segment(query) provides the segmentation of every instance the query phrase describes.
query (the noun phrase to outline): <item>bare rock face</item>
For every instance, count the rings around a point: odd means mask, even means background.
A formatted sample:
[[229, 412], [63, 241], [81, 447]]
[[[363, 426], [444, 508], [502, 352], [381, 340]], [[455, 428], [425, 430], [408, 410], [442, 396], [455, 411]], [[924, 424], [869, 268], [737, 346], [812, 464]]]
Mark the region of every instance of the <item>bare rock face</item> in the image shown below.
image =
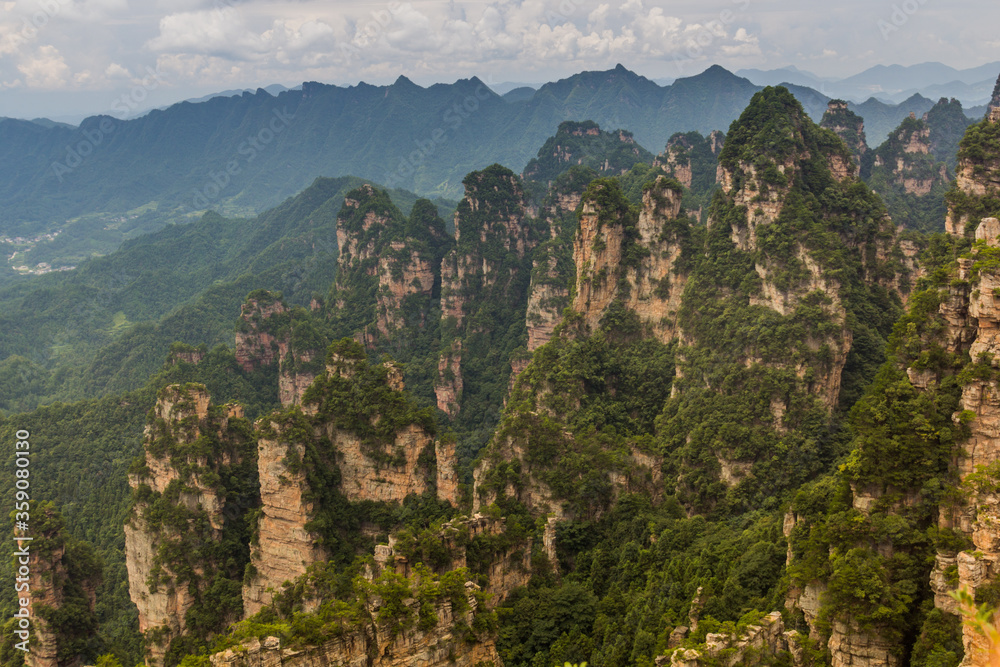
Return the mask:
[[47, 613], [61, 610], [65, 606], [74, 605], [80, 617], [76, 619], [80, 628], [96, 629], [96, 621], [93, 617], [96, 604], [96, 590], [102, 581], [101, 571], [86, 572], [84, 580], [70, 581], [73, 555], [69, 551], [61, 517], [50, 504], [36, 506], [31, 518], [33, 533], [30, 540], [15, 542], [15, 547], [28, 549], [29, 555], [25, 562], [20, 555], [14, 558], [15, 567], [26, 565], [28, 590], [19, 592], [19, 597], [29, 598], [31, 643], [30, 650], [24, 657], [24, 664], [30, 667], [77, 667], [83, 664], [82, 656], [67, 656], [63, 640], [75, 639], [66, 636], [72, 629], [50, 625]]
[[569, 297], [569, 289], [561, 281], [562, 277], [557, 266], [558, 258], [553, 255], [544, 258], [541, 264], [537, 258], [534, 265], [528, 303], [527, 317], [528, 329], [528, 351], [532, 352], [550, 341], [556, 327], [562, 321], [562, 312]]
[[852, 153], [854, 165], [843, 164], [839, 159], [836, 167], [831, 166], [836, 176], [840, 180], [849, 176], [858, 176], [862, 159], [869, 150], [864, 129], [864, 119], [849, 110], [848, 103], [842, 100], [830, 100], [827, 111], [824, 115], [819, 125], [834, 132], [845, 142]]
[[311, 324], [299, 315], [301, 309], [295, 310], [289, 309], [277, 294], [260, 290], [251, 294], [242, 308], [242, 313], [236, 336], [236, 357], [246, 372], [278, 365], [278, 376], [279, 400], [283, 406], [299, 405], [302, 397], [314, 380], [321, 366], [320, 361], [326, 343], [313, 329]]
[[265, 420], [257, 425], [261, 435], [258, 440], [258, 470], [260, 482], [261, 512], [257, 527], [257, 542], [251, 546], [251, 565], [255, 574], [244, 583], [243, 595], [245, 616], [255, 615], [263, 606], [269, 604], [284, 582], [293, 581], [304, 573], [310, 564], [323, 560], [328, 556], [318, 542], [318, 536], [307, 529], [306, 524], [314, 518], [315, 503], [305, 497], [310, 491], [302, 465], [305, 449], [304, 444], [287, 442], [283, 435], [286, 425], [279, 422]]
[[[244, 583], [244, 613], [251, 616], [270, 602], [285, 582], [291, 582], [305, 574], [310, 565], [328, 559], [322, 536], [310, 525], [318, 516], [317, 494], [330, 490], [310, 487], [310, 479], [340, 479], [335, 491], [349, 502], [371, 501], [399, 502], [411, 494], [422, 494], [436, 486], [438, 498], [458, 503], [455, 443], [435, 440], [423, 423], [408, 417], [414, 410], [400, 394], [404, 389], [400, 368], [390, 362], [375, 367], [369, 366], [364, 349], [357, 343], [343, 342], [332, 348], [325, 367], [303, 398], [302, 410], [290, 410], [258, 421], [258, 469], [262, 507], [256, 527], [257, 538], [251, 550], [252, 575]], [[368, 391], [367, 403], [358, 406], [354, 397], [358, 391]], [[388, 433], [382, 426], [387, 423], [393, 424]]]
[[590, 329], [596, 331], [602, 318], [615, 300], [620, 299], [645, 322], [662, 342], [669, 342], [677, 333], [677, 316], [686, 278], [679, 270], [682, 248], [672, 235], [665, 232], [665, 224], [686, 225], [691, 222], [679, 218], [681, 209], [680, 194], [665, 177], [660, 177], [644, 195], [642, 208], [637, 221], [630, 221], [624, 211], [603, 211], [595, 199], [585, 200], [578, 233], [574, 245], [574, 262], [577, 267], [576, 294], [572, 308], [579, 312]]
[[453, 418], [459, 413], [463, 386], [463, 381], [461, 369], [462, 351], [462, 339], [457, 339], [452, 342], [449, 350], [441, 355], [438, 364], [438, 377], [435, 387], [435, 391], [438, 408]]
[[896, 645], [883, 639], [874, 633], [864, 631], [853, 623], [849, 625], [841, 622], [834, 622], [828, 644], [832, 667], [872, 667], [876, 665], [891, 667], [898, 667], [903, 664]]
[[[524, 317], [531, 269], [529, 255], [538, 242], [534, 228], [528, 219], [528, 204], [519, 178], [507, 169], [495, 164], [482, 171], [470, 173], [464, 181], [466, 192], [456, 211], [456, 245], [442, 260], [441, 309], [442, 329], [454, 332], [446, 337], [438, 366], [438, 377], [435, 385], [438, 407], [454, 419], [460, 412], [463, 399], [463, 350], [469, 343], [470, 336], [477, 336], [487, 347], [493, 335], [506, 330], [514, 323], [494, 314], [496, 304], [504, 304], [502, 310], [520, 319]], [[474, 330], [468, 330], [469, 318], [482, 313]], [[495, 372], [506, 374], [506, 368], [497, 368]]]
[[363, 443], [357, 436], [328, 425], [325, 431], [339, 454], [339, 465], [342, 475], [342, 493], [353, 502], [369, 500], [375, 501], [400, 502], [409, 494], [421, 495], [428, 487], [430, 481], [420, 474], [420, 456], [429, 448], [434, 449], [432, 438], [421, 426], [411, 424], [395, 434], [394, 443], [386, 449], [386, 454], [393, 457], [389, 460], [372, 458], [371, 452], [363, 452]]
[[265, 322], [273, 316], [287, 313], [288, 309], [284, 303], [270, 295], [258, 294], [255, 298], [250, 298], [242, 306], [239, 326], [236, 335], [236, 358], [246, 372], [276, 363], [280, 358], [278, 343], [273, 333], [267, 330]]
[[409, 248], [404, 241], [392, 241], [387, 252], [379, 256], [377, 272], [379, 280], [376, 328], [383, 337], [389, 337], [402, 328], [404, 323], [402, 316], [404, 302], [409, 295], [422, 295], [430, 297], [434, 283], [434, 268], [431, 257], [423, 256], [414, 248]]
[[[204, 385], [170, 385], [160, 392], [144, 436], [144, 461], [142, 467], [130, 473], [129, 484], [139, 493], [125, 527], [125, 552], [130, 594], [139, 611], [139, 626], [147, 640], [147, 665], [159, 665], [172, 639], [186, 632], [185, 615], [196, 603], [198, 589], [211, 583], [205, 580], [217, 564], [208, 561], [198, 552], [197, 545], [220, 539], [227, 519], [237, 520], [249, 507], [228, 507], [225, 488], [219, 480], [230, 475], [245, 459], [249, 445], [241, 429], [231, 429], [230, 421], [243, 419], [242, 407], [235, 405], [213, 407]], [[151, 513], [154, 504], [174, 506], [169, 519]]]
[[[958, 613], [958, 606], [949, 594], [957, 588], [966, 588], [973, 593], [996, 580], [1000, 573], [1000, 499], [989, 481], [995, 478], [986, 473], [986, 482], [969, 481], [964, 505], [942, 507], [939, 519], [941, 527], [956, 530], [970, 538], [974, 548], [963, 552], [939, 552], [931, 576], [931, 588], [935, 591], [935, 605], [950, 613]], [[960, 261], [959, 280], [967, 285], [942, 306], [956, 348], [967, 349], [973, 360], [990, 358], [1000, 350], [1000, 275], [988, 269], [976, 274], [972, 273], [974, 259]], [[970, 435], [956, 456], [953, 467], [964, 481], [972, 474], [994, 469], [1000, 458], [1000, 388], [994, 379], [973, 379], [964, 386], [960, 407], [963, 413], [956, 413], [954, 419], [958, 421], [961, 415], [974, 416], [969, 423]], [[966, 624], [962, 627], [966, 658], [963, 664], [972, 667], [984, 667], [991, 664], [985, 638]], [[1000, 226], [995, 218], [982, 219], [975, 233], [977, 240], [995, 247]]]
[[[1000, 156], [973, 152], [961, 148], [956, 173], [956, 180], [954, 190], [948, 194], [949, 204], [949, 212], [946, 221], [946, 232], [956, 236], [966, 236], [966, 230], [975, 225], [979, 225], [982, 216], [997, 213], [988, 209], [988, 200], [1000, 197]], [[981, 125], [983, 133], [995, 135], [1000, 119], [1000, 106], [991, 106], [990, 111]]]

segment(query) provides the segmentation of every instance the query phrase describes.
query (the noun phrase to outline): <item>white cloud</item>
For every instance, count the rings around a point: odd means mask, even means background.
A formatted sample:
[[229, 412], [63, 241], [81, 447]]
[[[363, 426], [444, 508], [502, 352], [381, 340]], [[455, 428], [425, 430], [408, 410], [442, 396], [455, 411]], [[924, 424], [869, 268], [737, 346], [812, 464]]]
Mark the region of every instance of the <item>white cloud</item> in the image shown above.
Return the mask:
[[36, 55], [26, 58], [18, 65], [17, 69], [24, 77], [26, 86], [30, 88], [55, 89], [66, 85], [70, 75], [70, 69], [57, 49], [49, 44], [37, 49]]

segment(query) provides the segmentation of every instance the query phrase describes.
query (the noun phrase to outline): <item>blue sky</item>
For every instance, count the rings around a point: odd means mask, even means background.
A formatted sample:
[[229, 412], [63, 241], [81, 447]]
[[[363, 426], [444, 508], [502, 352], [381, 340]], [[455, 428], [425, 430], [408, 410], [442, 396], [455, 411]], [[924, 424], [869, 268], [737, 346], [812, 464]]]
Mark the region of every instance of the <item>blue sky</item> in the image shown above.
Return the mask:
[[297, 0], [286, 2], [243, 0], [0, 0], [0, 115], [21, 116], [74, 114], [118, 108], [124, 94], [136, 110], [221, 90], [279, 83], [291, 86], [308, 79], [332, 83], [387, 83], [402, 73], [422, 84], [476, 75], [485, 80], [537, 82], [557, 79], [582, 70], [607, 69], [619, 63], [653, 79], [694, 75], [716, 62], [730, 69], [796, 66], [823, 76], [845, 77], [877, 64], [912, 64], [936, 60], [960, 69], [1000, 60], [1000, 4], [992, 0], [845, 0], [835, 3], [806, 0], [703, 0], [602, 2], [598, 0], [421, 1], [378, 3]]

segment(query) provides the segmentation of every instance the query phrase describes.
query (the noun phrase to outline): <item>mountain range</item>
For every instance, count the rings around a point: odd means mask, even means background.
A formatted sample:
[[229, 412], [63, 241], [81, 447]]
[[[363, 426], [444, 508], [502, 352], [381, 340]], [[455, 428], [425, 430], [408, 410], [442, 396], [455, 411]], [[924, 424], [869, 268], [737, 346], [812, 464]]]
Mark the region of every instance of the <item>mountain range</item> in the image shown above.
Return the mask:
[[[109, 252], [125, 240], [175, 222], [185, 222], [209, 208], [230, 216], [254, 215], [308, 186], [317, 177], [356, 176], [437, 199], [445, 207], [462, 193], [461, 178], [470, 171], [496, 162], [520, 171], [563, 120], [594, 120], [604, 128], [630, 130], [637, 142], [655, 154], [675, 132], [725, 130], [761, 87], [718, 66], [663, 87], [618, 65], [614, 70], [583, 73], [530, 90], [519, 88], [502, 97], [477, 78], [423, 88], [402, 76], [391, 86], [360, 85], [345, 88], [312, 82], [273, 95], [263, 90], [182, 103], [124, 122], [109, 116], [87, 118], [79, 127], [9, 119], [0, 120], [0, 239], [14, 251], [0, 272], [7, 280], [31, 270], [74, 266], [88, 257]], [[895, 107], [873, 99], [851, 107], [864, 117], [870, 143], [877, 144], [911, 112], [921, 116], [934, 103], [916, 94]], [[823, 116], [829, 97], [811, 88], [792, 85], [790, 89], [815, 121]], [[58, 232], [58, 240], [41, 243], [32, 240]]]

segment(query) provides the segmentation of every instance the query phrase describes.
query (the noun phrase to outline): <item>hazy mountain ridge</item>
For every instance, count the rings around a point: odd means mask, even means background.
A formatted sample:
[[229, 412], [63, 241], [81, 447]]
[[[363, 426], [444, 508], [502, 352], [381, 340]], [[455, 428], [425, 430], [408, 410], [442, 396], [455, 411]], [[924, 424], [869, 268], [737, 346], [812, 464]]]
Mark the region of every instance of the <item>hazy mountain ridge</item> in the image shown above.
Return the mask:
[[[107, 253], [124, 240], [156, 229], [170, 221], [186, 221], [197, 211], [211, 208], [231, 217], [252, 215], [303, 189], [318, 176], [355, 175], [425, 195], [458, 196], [465, 173], [498, 162], [520, 171], [563, 120], [593, 120], [608, 130], [624, 129], [633, 133], [637, 142], [655, 152], [676, 132], [725, 130], [760, 87], [717, 66], [663, 87], [620, 66], [607, 72], [586, 72], [504, 99], [477, 78], [423, 88], [401, 76], [392, 86], [359, 85], [347, 88], [311, 83], [273, 95], [265, 90], [196, 103], [186, 102], [126, 122], [109, 116], [88, 118], [77, 128], [6, 119], [0, 121], [0, 236], [30, 237], [43, 233], [62, 231], [59, 249], [47, 253], [41, 246], [14, 248], [21, 253], [2, 270], [13, 276], [11, 266], [73, 266], [94, 253]], [[910, 112], [923, 115], [934, 103], [916, 96], [895, 107], [873, 100], [851, 107], [865, 118], [870, 140], [876, 144]], [[791, 86], [813, 119], [819, 120], [829, 98], [814, 89]]]

